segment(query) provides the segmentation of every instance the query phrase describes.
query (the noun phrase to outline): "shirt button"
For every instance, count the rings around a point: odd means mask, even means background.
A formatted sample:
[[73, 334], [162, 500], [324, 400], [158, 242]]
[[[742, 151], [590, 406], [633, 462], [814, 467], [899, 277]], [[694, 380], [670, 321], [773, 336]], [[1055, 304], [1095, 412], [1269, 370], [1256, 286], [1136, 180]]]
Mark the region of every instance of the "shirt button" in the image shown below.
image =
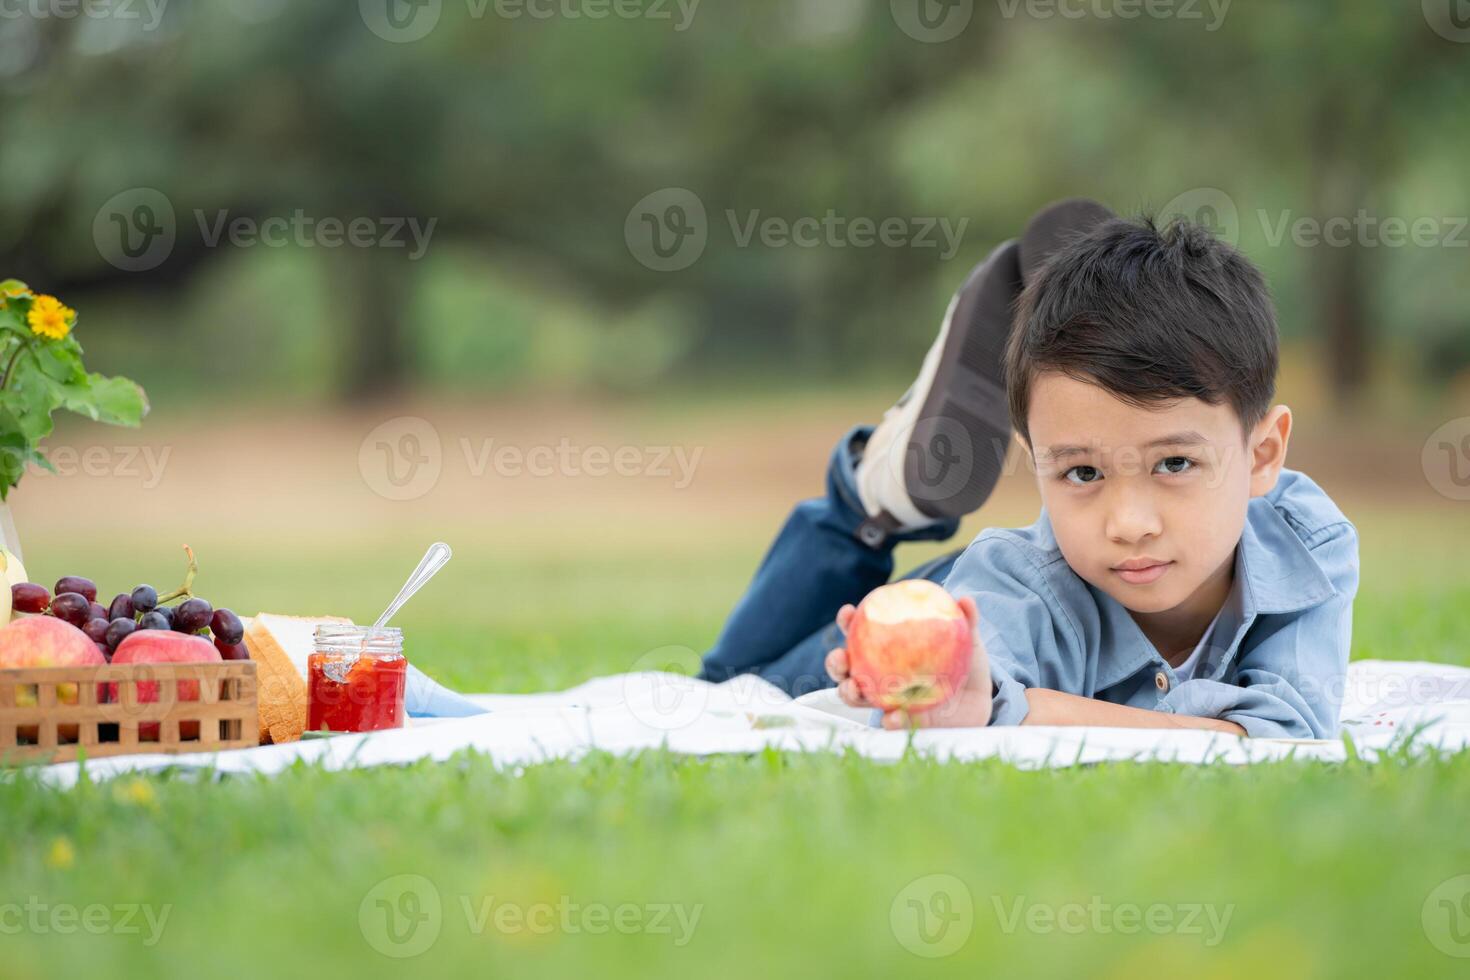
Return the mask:
[[1162, 671], [1158, 671], [1155, 676], [1155, 681], [1156, 687], [1159, 691], [1164, 692], [1168, 690], [1169, 686], [1169, 681], [1167, 675]]

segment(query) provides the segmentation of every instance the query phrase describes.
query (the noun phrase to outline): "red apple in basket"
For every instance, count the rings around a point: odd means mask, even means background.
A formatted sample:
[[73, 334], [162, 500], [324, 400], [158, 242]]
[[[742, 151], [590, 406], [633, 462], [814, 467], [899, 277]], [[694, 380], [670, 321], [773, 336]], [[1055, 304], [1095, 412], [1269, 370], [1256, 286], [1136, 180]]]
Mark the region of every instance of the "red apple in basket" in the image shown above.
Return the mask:
[[[55, 617], [37, 616], [18, 620], [0, 629], [0, 668], [79, 666], [103, 665], [107, 660], [93, 641], [80, 629]], [[28, 685], [16, 689], [15, 703], [17, 707], [33, 707], [39, 702], [36, 687]], [[57, 701], [66, 704], [78, 704], [77, 684], [58, 684]], [[40, 733], [35, 726], [22, 726], [17, 729], [19, 739], [34, 742]], [[77, 726], [58, 726], [58, 734], [64, 739], [76, 739]]]
[[[136, 630], [119, 644], [112, 658], [113, 665], [209, 662], [219, 662], [222, 658], [212, 643], [200, 637], [167, 630]], [[155, 703], [159, 698], [159, 681], [138, 681], [137, 686], [138, 703]], [[177, 698], [181, 701], [197, 701], [199, 697], [199, 681], [179, 681]], [[180, 723], [180, 737], [187, 739], [198, 738], [199, 724], [195, 721]], [[139, 725], [139, 737], [146, 739], [155, 738], [160, 724], [152, 722]], [[120, 696], [115, 683], [107, 685], [109, 701], [118, 701]]]
[[875, 589], [860, 603], [849, 625], [846, 642], [850, 673], [862, 694], [872, 703], [886, 710], [923, 711], [945, 702], [964, 682], [971, 662], [972, 642], [970, 626], [957, 602], [940, 585], [924, 580], [904, 580]]

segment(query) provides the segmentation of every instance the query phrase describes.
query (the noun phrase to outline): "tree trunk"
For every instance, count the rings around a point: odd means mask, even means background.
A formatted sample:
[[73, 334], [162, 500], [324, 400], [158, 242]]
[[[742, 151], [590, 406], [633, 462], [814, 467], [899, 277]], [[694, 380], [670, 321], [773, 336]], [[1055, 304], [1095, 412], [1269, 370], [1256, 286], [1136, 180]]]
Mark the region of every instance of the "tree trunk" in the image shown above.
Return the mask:
[[1315, 306], [1321, 335], [1326, 339], [1328, 374], [1337, 408], [1349, 409], [1358, 404], [1369, 380], [1370, 335], [1368, 317], [1369, 290], [1368, 275], [1363, 267], [1363, 249], [1354, 236], [1351, 243], [1339, 246], [1319, 243], [1315, 263]]
[[401, 392], [411, 378], [413, 354], [404, 321], [411, 284], [411, 268], [403, 254], [373, 248], [341, 250], [334, 258], [337, 305], [346, 317], [341, 394], [349, 401], [372, 401]]
[[[1360, 230], [1355, 216], [1366, 206], [1371, 182], [1350, 147], [1344, 146], [1331, 113], [1319, 132], [1316, 216], [1325, 231], [1313, 248], [1311, 263], [1314, 312], [1318, 336], [1325, 340], [1328, 377], [1337, 409], [1347, 411], [1358, 405], [1369, 380], [1371, 273], [1365, 267], [1363, 234], [1377, 233], [1374, 229]], [[1337, 227], [1330, 235], [1325, 233], [1328, 220], [1345, 218], [1350, 223], [1346, 232]]]

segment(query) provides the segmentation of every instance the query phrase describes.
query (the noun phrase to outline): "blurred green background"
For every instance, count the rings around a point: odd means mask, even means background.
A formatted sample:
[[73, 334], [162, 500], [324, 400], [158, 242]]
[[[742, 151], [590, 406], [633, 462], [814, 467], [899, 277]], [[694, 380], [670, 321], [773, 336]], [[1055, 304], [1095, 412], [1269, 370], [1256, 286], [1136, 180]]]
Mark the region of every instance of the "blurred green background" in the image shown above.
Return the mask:
[[[758, 2], [643, 0], [306, 0], [97, 0], [93, 16], [17, 15], [66, 0], [14, 0], [0, 23], [0, 267], [82, 310], [82, 337], [99, 369], [132, 375], [153, 393], [238, 398], [362, 399], [419, 387], [480, 393], [534, 389], [616, 392], [785, 378], [798, 386], [907, 375], [964, 272], [1051, 198], [1086, 194], [1125, 212], [1183, 213], [1211, 223], [1263, 266], [1277, 294], [1284, 336], [1339, 406], [1418, 411], [1465, 387], [1470, 361], [1469, 129], [1470, 54], [1452, 4], [1309, 0], [1288, 4], [1106, 0], [793, 0]], [[433, 224], [425, 247], [327, 246], [309, 230], [267, 243], [212, 235], [217, 222], [294, 216], [310, 221], [369, 219], [380, 238], [399, 217]], [[679, 270], [650, 269], [634, 240], [652, 220], [670, 234], [667, 188], [691, 191], [704, 210], [704, 251]], [[752, 220], [824, 220], [831, 212], [839, 230], [805, 246], [744, 234]], [[174, 243], [131, 271], [112, 264], [122, 232], [137, 236], [168, 223]], [[894, 244], [861, 244], [855, 220], [902, 222]], [[1314, 243], [1311, 230], [1336, 217], [1356, 221], [1336, 244]], [[173, 213], [136, 213], [138, 188], [160, 193]]]

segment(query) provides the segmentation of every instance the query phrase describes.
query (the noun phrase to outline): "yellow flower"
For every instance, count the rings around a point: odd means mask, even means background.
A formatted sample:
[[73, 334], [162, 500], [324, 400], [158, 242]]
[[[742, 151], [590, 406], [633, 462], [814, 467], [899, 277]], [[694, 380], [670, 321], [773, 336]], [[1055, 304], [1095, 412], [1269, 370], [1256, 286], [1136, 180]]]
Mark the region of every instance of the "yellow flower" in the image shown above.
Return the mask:
[[147, 781], [136, 777], [114, 785], [113, 796], [119, 803], [136, 805], [152, 809], [157, 809], [156, 798], [152, 787]]
[[40, 295], [35, 298], [27, 317], [29, 325], [34, 334], [56, 340], [66, 337], [75, 322], [75, 311], [67, 307], [54, 297], [49, 295]]
[[58, 869], [70, 868], [73, 864], [75, 859], [75, 851], [70, 841], [65, 836], [54, 838], [45, 859], [47, 866]]

